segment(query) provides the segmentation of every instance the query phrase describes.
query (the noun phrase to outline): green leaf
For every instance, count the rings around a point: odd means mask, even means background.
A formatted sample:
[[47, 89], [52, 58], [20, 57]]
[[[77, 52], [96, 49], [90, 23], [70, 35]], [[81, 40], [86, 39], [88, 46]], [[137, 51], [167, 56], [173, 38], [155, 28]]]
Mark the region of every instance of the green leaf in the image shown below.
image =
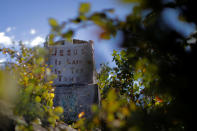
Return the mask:
[[55, 107], [54, 112], [60, 114], [62, 114], [64, 111], [62, 107], [58, 106], [59, 107]]
[[36, 95], [35, 100], [37, 103], [40, 103], [41, 99], [38, 95], [37, 97]]
[[58, 22], [53, 18], [49, 18], [49, 20], [48, 20], [50, 25], [53, 27], [57, 27], [58, 26]]
[[54, 44], [54, 40], [55, 36], [54, 34], [50, 34], [49, 37], [49, 42], [48, 40], [49, 44], [49, 45], [53, 45]]
[[125, 56], [126, 55], [126, 51], [124, 50], [123, 49], [120, 53], [121, 56]]
[[105, 28], [106, 24], [102, 19], [104, 18], [100, 15], [98, 14], [93, 14], [90, 19], [96, 24], [101, 27]]
[[80, 14], [79, 19], [84, 21], [87, 20], [86, 16], [85, 15], [81, 15]]
[[79, 12], [80, 14], [84, 14], [89, 12], [90, 10], [90, 4], [88, 3], [81, 3], [80, 5]]
[[72, 37], [74, 33], [72, 30], [71, 30], [67, 31], [67, 32], [62, 34], [62, 37], [68, 39], [68, 40], [72, 39]]

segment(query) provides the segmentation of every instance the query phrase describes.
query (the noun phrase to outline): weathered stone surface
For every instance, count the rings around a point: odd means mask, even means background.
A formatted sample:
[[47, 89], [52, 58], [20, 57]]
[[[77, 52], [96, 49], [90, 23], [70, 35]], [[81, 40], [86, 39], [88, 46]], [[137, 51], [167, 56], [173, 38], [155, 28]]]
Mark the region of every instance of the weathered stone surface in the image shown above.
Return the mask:
[[71, 43], [64, 41], [60, 41], [56, 42], [56, 45], [51, 46], [47, 47], [49, 50], [49, 65], [52, 65], [52, 72], [58, 75], [54, 82], [54, 86], [56, 87], [55, 91], [54, 106], [62, 106], [64, 109], [64, 117], [65, 121], [77, 121], [79, 113], [84, 112], [86, 117], [91, 116], [91, 108], [92, 104], [99, 104], [99, 97], [98, 88], [95, 82], [95, 75], [94, 58], [93, 41], [73, 40], [73, 42]]
[[79, 113], [83, 112], [85, 113], [85, 117], [87, 117], [91, 115], [91, 105], [93, 104], [97, 104], [99, 103], [98, 98], [98, 88], [96, 84], [89, 84], [87, 85], [78, 85], [66, 86], [56, 87], [55, 93], [54, 104], [56, 106], [62, 106], [64, 109], [64, 119], [67, 121], [73, 121], [77, 120], [78, 116]]
[[49, 50], [50, 54], [49, 59], [49, 65], [52, 65], [52, 72], [56, 74], [57, 74], [57, 79], [54, 80], [54, 85], [70, 84], [77, 83], [83, 83], [85, 84], [94, 83], [94, 66], [93, 45], [91, 41], [90, 42], [75, 40], [75, 43], [71, 43], [63, 41], [63, 44], [61, 44], [53, 46], [49, 46]]

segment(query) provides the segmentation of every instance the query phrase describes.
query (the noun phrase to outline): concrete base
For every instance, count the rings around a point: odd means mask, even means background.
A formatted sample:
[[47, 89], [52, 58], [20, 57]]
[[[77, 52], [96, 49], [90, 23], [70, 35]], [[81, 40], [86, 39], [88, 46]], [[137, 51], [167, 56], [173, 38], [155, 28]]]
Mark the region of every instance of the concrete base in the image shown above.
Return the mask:
[[62, 106], [64, 109], [64, 120], [67, 121], [76, 121], [78, 118], [78, 114], [82, 112], [85, 112], [85, 117], [90, 117], [91, 115], [91, 105], [94, 104], [99, 104], [99, 97], [98, 86], [95, 84], [89, 84], [87, 85], [70, 85], [68, 86], [64, 85], [56, 87], [55, 91], [54, 106]]

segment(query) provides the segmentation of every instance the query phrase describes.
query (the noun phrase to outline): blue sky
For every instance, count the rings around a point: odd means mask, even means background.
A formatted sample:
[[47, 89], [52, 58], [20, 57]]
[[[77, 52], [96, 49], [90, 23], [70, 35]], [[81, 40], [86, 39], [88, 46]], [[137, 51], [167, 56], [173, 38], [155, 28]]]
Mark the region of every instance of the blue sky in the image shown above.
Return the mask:
[[[113, 8], [117, 9], [115, 13], [119, 18], [124, 19], [126, 15], [131, 11], [131, 6], [122, 5], [116, 0], [0, 0], [0, 44], [4, 43], [3, 47], [4, 46], [10, 46], [12, 41], [18, 41], [22, 40], [25, 44], [32, 45], [37, 45], [43, 42], [46, 36], [50, 32], [50, 27], [48, 24], [48, 18], [54, 18], [60, 22], [68, 20], [68, 19], [76, 17], [77, 15], [78, 8], [81, 2], [91, 2], [91, 11], [101, 11], [102, 9]], [[112, 59], [111, 54], [113, 49], [117, 49], [117, 42], [119, 41], [119, 37], [113, 39], [109, 41], [100, 41], [94, 36], [92, 34], [96, 27], [87, 27], [86, 29], [82, 29], [75, 34], [74, 38], [86, 40], [94, 40], [95, 44], [95, 55], [97, 67], [101, 62], [110, 62]]]
[[[115, 15], [123, 20], [127, 14], [131, 11], [133, 5], [123, 5], [118, 2], [118, 0], [0, 0], [0, 44], [4, 43], [5, 44], [0, 46], [9, 46], [14, 41], [18, 41], [22, 40], [25, 44], [33, 46], [34, 45], [38, 45], [43, 42], [46, 36], [50, 32], [50, 27], [48, 24], [48, 18], [54, 18], [60, 22], [68, 20], [68, 19], [76, 17], [77, 15], [78, 8], [81, 2], [91, 2], [91, 12], [97, 11], [101, 11], [102, 9], [113, 8], [116, 10]], [[95, 33], [95, 27], [86, 27], [85, 29], [81, 29], [75, 34], [74, 38], [85, 40], [92, 40], [96, 43], [94, 44], [95, 50], [95, 56], [97, 68], [98, 68], [99, 64], [103, 62], [109, 62], [112, 66], [114, 64], [109, 61], [113, 60], [111, 56], [113, 49], [118, 49], [118, 43], [120, 43], [121, 39], [120, 35], [113, 39], [109, 41], [98, 40], [98, 39], [95, 35], [91, 35]], [[168, 25], [180, 32], [185, 36], [189, 35], [190, 33], [194, 31], [195, 25], [182, 22], [178, 22], [177, 20], [179, 12], [177, 10], [167, 9], [163, 12], [164, 18]], [[2, 58], [3, 60], [3, 56], [0, 56], [0, 62]]]

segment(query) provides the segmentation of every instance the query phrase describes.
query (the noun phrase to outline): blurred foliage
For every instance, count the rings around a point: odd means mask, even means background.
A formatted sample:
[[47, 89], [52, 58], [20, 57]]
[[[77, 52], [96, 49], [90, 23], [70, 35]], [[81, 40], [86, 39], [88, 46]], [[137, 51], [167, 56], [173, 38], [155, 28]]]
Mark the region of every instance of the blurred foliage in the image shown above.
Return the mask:
[[[169, 106], [173, 99], [173, 97], [168, 95], [156, 94], [150, 92], [151, 84], [157, 82], [159, 78], [157, 74], [157, 68], [146, 59], [142, 59], [137, 62], [136, 65], [130, 65], [126, 49], [119, 52], [114, 51], [113, 55], [113, 59], [117, 66], [113, 68], [111, 68], [105, 64], [102, 65], [100, 73], [99, 72], [97, 76], [98, 80], [98, 85], [100, 89], [101, 95], [101, 107], [94, 105], [92, 108], [93, 116], [88, 119], [82, 118], [76, 123], [74, 127], [83, 130], [98, 130], [96, 129], [117, 131], [128, 130], [134, 131], [143, 130], [165, 130], [165, 126], [170, 123], [166, 120], [161, 120], [167, 113], [165, 108]], [[179, 130], [183, 130], [180, 123], [176, 120], [177, 128]], [[173, 130], [175, 129], [169, 126], [168, 129]], [[157, 120], [160, 119], [160, 121]]]
[[[163, 18], [163, 11], [168, 8], [179, 11], [179, 20], [184, 22], [193, 23], [196, 27], [197, 21], [195, 13], [197, 9], [192, 0], [175, 0], [171, 1], [159, 0], [119, 0], [123, 3], [128, 4], [134, 4], [134, 8], [127, 16], [125, 20], [121, 20], [116, 17], [110, 17], [116, 11], [113, 9], [104, 10], [100, 12], [91, 12], [91, 5], [88, 3], [81, 3], [79, 8], [77, 17], [61, 23], [52, 18], [48, 19], [51, 27], [51, 31], [48, 38], [48, 44], [53, 45], [58, 38], [70, 41], [77, 30], [90, 24], [99, 26], [102, 31], [98, 36], [101, 39], [108, 40], [116, 36], [118, 31], [123, 33], [123, 39], [121, 46], [126, 49], [120, 52], [114, 51], [113, 56], [115, 62], [117, 66], [115, 68], [111, 68], [104, 64], [101, 71], [98, 75], [98, 83], [101, 93], [101, 105], [92, 107], [93, 116], [85, 120], [83, 112], [78, 115], [80, 120], [73, 125], [80, 130], [133, 130], [131, 131], [146, 130], [150, 131], [154, 130], [163, 131], [168, 130], [172, 131], [189, 130], [194, 130], [195, 125], [193, 120], [195, 112], [195, 90], [196, 85], [195, 78], [197, 66], [195, 60], [197, 55], [196, 46], [197, 33], [194, 32], [188, 36], [186, 36], [169, 26]], [[28, 49], [21, 45], [21, 52], [17, 53], [10, 49], [5, 48], [0, 50], [4, 54], [9, 53], [11, 57], [16, 57], [17, 63], [14, 63], [11, 67], [0, 73], [1, 81], [0, 85], [4, 87], [8, 77], [2, 78], [2, 75], [12, 73], [9, 82], [10, 88], [0, 88], [0, 104], [4, 105], [5, 101], [9, 101], [6, 107], [1, 105], [0, 115], [5, 119], [5, 115], [18, 116], [16, 120], [16, 129], [21, 130], [32, 129], [32, 123], [40, 123], [44, 126], [55, 126], [55, 121], [59, 119], [59, 115], [63, 111], [61, 107], [53, 109], [52, 104], [52, 100], [54, 96], [50, 80], [46, 82], [45, 75], [46, 71], [50, 71], [44, 63], [44, 55], [40, 55], [39, 52], [43, 52], [43, 49]], [[13, 87], [17, 87], [17, 100], [13, 94], [1, 95], [7, 92]], [[75, 24], [78, 28], [67, 28], [70, 24]], [[7, 113], [1, 113], [4, 109], [8, 111]], [[4, 97], [10, 95], [14, 97]]]
[[[80, 8], [87, 8], [85, 13], [81, 13], [74, 19], [69, 20], [65, 23], [74, 23], [81, 26], [81, 25], [94, 24], [101, 28], [102, 30], [98, 37], [101, 39], [110, 39], [116, 35], [118, 31], [123, 33], [123, 38], [122, 47], [126, 49], [124, 54], [114, 54], [114, 59], [117, 64], [117, 68], [111, 69], [105, 65], [104, 66], [98, 83], [101, 89], [103, 101], [107, 101], [107, 95], [110, 89], [115, 89], [117, 93], [116, 95], [121, 96], [123, 95], [137, 106], [140, 115], [135, 117], [129, 116], [127, 119], [127, 123], [124, 127], [128, 130], [132, 127], [137, 130], [192, 130], [195, 124], [194, 124], [192, 119], [195, 112], [194, 106], [195, 100], [195, 82], [196, 68], [197, 66], [195, 62], [196, 57], [196, 32], [194, 32], [187, 37], [184, 32], [180, 32], [172, 27], [164, 20], [163, 11], [166, 9], [172, 9], [179, 12], [179, 21], [196, 25], [193, 27], [196, 31], [197, 18], [195, 13], [197, 9], [193, 0], [175, 0], [171, 1], [159, 0], [121, 0], [122, 3], [129, 4], [134, 4], [133, 10], [127, 16], [125, 20], [121, 20], [116, 17], [110, 17], [114, 10], [104, 10], [100, 12], [90, 12], [90, 6], [86, 7], [82, 3]], [[100, 114], [110, 113], [101, 104], [101, 108], [98, 114], [98, 121], [102, 123], [101, 128], [105, 129], [118, 130], [123, 128], [113, 128], [111, 123], [108, 123], [108, 120], [102, 118]], [[144, 99], [140, 102], [137, 102], [137, 92], [142, 95]], [[151, 108], [146, 108], [145, 104], [149, 104]], [[133, 121], [129, 121], [131, 117], [136, 119]], [[73, 30], [73, 35], [78, 30]], [[113, 117], [115, 118], [118, 116], [114, 114]], [[162, 107], [155, 106], [159, 104]], [[81, 128], [85, 130], [87, 128], [83, 127]], [[103, 115], [107, 117], [109, 115]]]
[[11, 127], [15, 128], [15, 130], [23, 131], [24, 130], [36, 130], [34, 125], [38, 125], [47, 128], [55, 126], [57, 121], [60, 119], [60, 115], [64, 112], [63, 111], [62, 107], [53, 107], [54, 89], [52, 86], [53, 80], [52, 82], [54, 76], [50, 73], [50, 68], [45, 63], [47, 52], [44, 48], [37, 47], [33, 48], [26, 48], [21, 42], [20, 46], [20, 50], [14, 50], [10, 48], [4, 48], [0, 49], [0, 53], [1, 52], [10, 56], [10, 59], [14, 59], [14, 63], [8, 63], [4, 70], [0, 70], [0, 116], [6, 117], [4, 119], [12, 123], [7, 127], [2, 124], [3, 121], [5, 123], [2, 118], [0, 121], [0, 130], [7, 130]]

